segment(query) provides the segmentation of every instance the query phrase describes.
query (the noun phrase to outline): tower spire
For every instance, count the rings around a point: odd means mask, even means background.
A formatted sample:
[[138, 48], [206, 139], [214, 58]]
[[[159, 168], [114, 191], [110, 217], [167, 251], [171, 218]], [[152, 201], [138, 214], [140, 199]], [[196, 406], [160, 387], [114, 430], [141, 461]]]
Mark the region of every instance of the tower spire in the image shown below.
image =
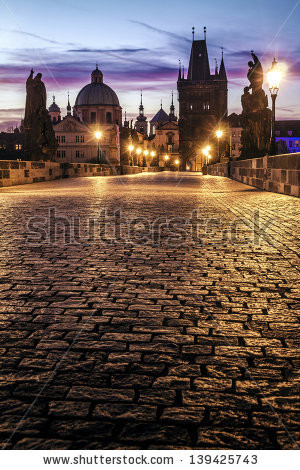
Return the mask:
[[143, 102], [143, 98], [142, 89], [141, 91], [141, 100], [139, 108], [139, 113], [142, 117], [144, 114], [144, 109]]
[[68, 97], [67, 112], [67, 116], [70, 116], [71, 114], [71, 107], [69, 99], [69, 90], [68, 93]]
[[174, 97], [173, 89], [172, 92], [172, 98], [171, 102], [170, 111], [169, 117], [170, 121], [174, 121], [176, 120], [175, 115], [175, 109], [173, 95]]
[[204, 26], [204, 39], [206, 42], [206, 34], [207, 30], [206, 26]]
[[222, 80], [227, 81], [227, 76], [225, 68], [224, 60], [224, 56], [223, 47], [222, 48], [222, 55], [220, 67], [219, 72], [219, 79]]
[[181, 80], [182, 76], [181, 78], [181, 71], [182, 73], [181, 66], [181, 61], [179, 58], [179, 68], [178, 77], [178, 81]]
[[218, 73], [218, 63], [216, 57], [215, 59], [215, 74], [217, 77]]

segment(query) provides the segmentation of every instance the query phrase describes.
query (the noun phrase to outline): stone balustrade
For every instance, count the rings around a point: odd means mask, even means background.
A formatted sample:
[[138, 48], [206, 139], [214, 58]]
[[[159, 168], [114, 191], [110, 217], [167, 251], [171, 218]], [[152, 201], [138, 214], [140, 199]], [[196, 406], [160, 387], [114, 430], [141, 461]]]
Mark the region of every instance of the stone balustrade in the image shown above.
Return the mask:
[[233, 179], [254, 187], [264, 190], [300, 197], [300, 153], [288, 154], [243, 160], [233, 161], [226, 163], [220, 163], [208, 166], [208, 175], [229, 177]]

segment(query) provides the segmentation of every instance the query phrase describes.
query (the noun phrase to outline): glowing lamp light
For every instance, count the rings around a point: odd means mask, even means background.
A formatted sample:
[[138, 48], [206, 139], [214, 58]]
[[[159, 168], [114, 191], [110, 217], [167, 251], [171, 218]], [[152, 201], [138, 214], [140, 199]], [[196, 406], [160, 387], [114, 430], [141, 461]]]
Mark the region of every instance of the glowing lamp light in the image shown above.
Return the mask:
[[154, 157], [155, 156], [155, 152], [153, 151], [151, 151], [151, 155], [150, 153], [151, 157]]
[[169, 156], [167, 155], [165, 155], [164, 158], [166, 161], [169, 160]]
[[95, 132], [95, 136], [97, 140], [101, 140], [100, 139], [102, 135], [100, 131], [96, 131], [98, 132]]
[[220, 139], [222, 137], [223, 133], [221, 130], [217, 130], [216, 133], [217, 138]]
[[282, 71], [274, 57], [274, 61], [272, 63], [272, 67], [268, 70], [267, 74], [269, 85], [269, 89], [271, 93], [271, 95], [277, 95], [279, 88], [280, 82], [282, 75]]
[[179, 160], [175, 160], [175, 164], [178, 165], [179, 165]]
[[134, 148], [131, 144], [128, 148], [130, 152], [134, 150]]
[[140, 155], [142, 151], [139, 147], [136, 151], [137, 154]]
[[149, 153], [148, 150], [145, 150], [144, 153], [145, 156], [148, 156]]

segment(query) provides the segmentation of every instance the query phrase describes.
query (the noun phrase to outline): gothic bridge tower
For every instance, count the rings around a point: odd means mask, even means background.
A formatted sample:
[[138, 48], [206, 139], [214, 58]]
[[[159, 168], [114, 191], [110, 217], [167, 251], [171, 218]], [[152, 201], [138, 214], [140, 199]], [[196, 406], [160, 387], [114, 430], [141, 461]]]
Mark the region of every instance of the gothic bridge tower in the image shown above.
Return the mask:
[[194, 40], [194, 27], [193, 29], [193, 40], [191, 49], [188, 73], [186, 78], [180, 62], [178, 80], [177, 84], [179, 105], [179, 124], [180, 150], [183, 166], [196, 160], [202, 148], [210, 143], [214, 145], [216, 129], [227, 121], [227, 102], [228, 100], [227, 79], [222, 50], [222, 57], [219, 71], [217, 65], [215, 68], [215, 73], [211, 75], [207, 49], [206, 38], [206, 28], [204, 28], [204, 40]]

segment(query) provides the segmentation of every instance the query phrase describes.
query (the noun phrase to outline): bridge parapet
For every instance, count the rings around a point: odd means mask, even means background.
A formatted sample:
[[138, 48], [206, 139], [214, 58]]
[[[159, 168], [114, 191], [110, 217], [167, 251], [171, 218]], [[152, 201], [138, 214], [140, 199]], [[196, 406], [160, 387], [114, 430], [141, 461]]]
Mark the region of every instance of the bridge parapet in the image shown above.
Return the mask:
[[256, 158], [244, 160], [232, 161], [228, 163], [221, 163], [208, 166], [208, 175], [231, 177], [233, 179], [254, 187], [264, 190], [300, 197], [300, 153], [294, 153], [272, 156], [267, 156], [260, 158]]

